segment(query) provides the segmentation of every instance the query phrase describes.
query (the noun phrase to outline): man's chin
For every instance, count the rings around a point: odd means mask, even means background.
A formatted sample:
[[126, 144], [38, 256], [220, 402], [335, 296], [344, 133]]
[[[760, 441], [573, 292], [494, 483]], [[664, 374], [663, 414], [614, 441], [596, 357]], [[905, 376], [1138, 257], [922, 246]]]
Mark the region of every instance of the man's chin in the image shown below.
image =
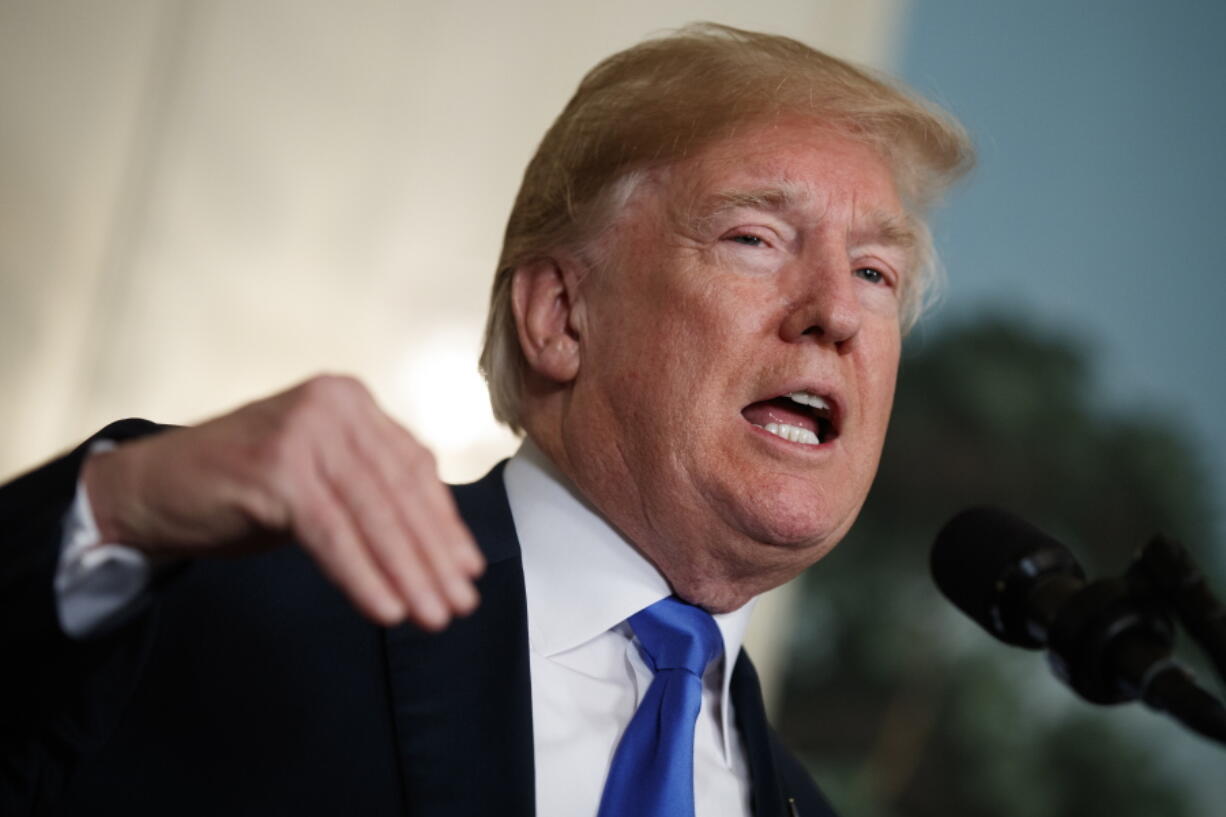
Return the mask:
[[858, 514], [859, 504], [840, 513], [831, 513], [831, 503], [815, 497], [812, 491], [790, 494], [780, 491], [751, 497], [751, 504], [732, 509], [734, 516], [733, 524], [749, 542], [758, 544], [753, 553], [747, 554], [750, 559], [766, 562], [772, 561], [771, 551], [778, 551], [773, 558], [788, 561], [796, 559], [799, 554], [810, 554], [812, 562], [833, 548], [844, 536]]

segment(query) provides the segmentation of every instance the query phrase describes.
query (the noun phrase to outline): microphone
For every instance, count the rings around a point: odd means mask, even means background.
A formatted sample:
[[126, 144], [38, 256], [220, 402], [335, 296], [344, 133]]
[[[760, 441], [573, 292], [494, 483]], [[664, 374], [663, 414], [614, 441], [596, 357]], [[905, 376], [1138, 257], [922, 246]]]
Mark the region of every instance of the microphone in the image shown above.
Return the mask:
[[1007, 644], [1033, 649], [1046, 648], [1053, 671], [1082, 697], [1095, 704], [1111, 704], [1140, 699], [1152, 707], [1167, 712], [1203, 735], [1226, 742], [1226, 711], [1214, 696], [1197, 686], [1190, 673], [1170, 658], [1176, 630], [1160, 599], [1132, 576], [1089, 582], [1073, 554], [1059, 542], [1018, 517], [996, 508], [980, 507], [960, 512], [938, 532], [930, 557], [933, 580], [947, 598], [990, 633]]

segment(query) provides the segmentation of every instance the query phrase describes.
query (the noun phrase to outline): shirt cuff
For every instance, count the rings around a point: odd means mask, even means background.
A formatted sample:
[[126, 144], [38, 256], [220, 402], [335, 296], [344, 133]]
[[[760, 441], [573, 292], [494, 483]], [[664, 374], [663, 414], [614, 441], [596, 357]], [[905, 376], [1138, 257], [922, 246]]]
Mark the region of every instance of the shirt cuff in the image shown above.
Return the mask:
[[[136, 549], [118, 544], [102, 542], [83, 481], [78, 479], [74, 500], [64, 519], [60, 557], [54, 581], [56, 607], [62, 629], [72, 638], [85, 638], [99, 633], [137, 609], [143, 601], [151, 580], [152, 568], [148, 557]], [[98, 440], [90, 448], [88, 456], [113, 449], [116, 444], [109, 440]]]

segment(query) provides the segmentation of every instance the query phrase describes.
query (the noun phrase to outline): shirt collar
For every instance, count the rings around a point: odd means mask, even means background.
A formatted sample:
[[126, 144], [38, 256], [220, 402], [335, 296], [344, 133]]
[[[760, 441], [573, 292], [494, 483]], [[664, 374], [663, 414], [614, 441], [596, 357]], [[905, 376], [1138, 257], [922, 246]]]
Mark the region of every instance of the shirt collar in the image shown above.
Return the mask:
[[[656, 568], [618, 531], [597, 512], [533, 442], [526, 439], [504, 470], [504, 480], [522, 554], [527, 600], [530, 647], [544, 656], [554, 656], [581, 645], [614, 627], [637, 612], [671, 594], [670, 586]], [[730, 733], [728, 695], [732, 671], [741, 648], [753, 604], [753, 600], [734, 612], [713, 615], [724, 642], [722, 697], [726, 742]]]

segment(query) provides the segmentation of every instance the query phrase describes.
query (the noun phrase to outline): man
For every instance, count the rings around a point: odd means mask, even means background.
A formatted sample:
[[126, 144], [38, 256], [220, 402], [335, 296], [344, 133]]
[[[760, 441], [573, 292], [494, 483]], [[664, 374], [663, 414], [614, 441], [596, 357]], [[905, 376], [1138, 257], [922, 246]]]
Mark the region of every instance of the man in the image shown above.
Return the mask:
[[[133, 420], [104, 429], [96, 441], [6, 487], [0, 499], [3, 638], [14, 661], [4, 706], [3, 798], [33, 813], [686, 814], [830, 814], [829, 807], [767, 729], [751, 665], [738, 653], [753, 597], [788, 580], [830, 550], [852, 525], [875, 472], [889, 414], [902, 332], [916, 317], [933, 262], [922, 211], [969, 162], [969, 146], [957, 125], [883, 81], [788, 39], [705, 25], [644, 43], [605, 61], [587, 76], [531, 162], [508, 226], [482, 359], [497, 416], [527, 437], [519, 455], [452, 497], [434, 476], [430, 456], [350, 379], [324, 376], [196, 427], [163, 431]], [[663, 656], [683, 641], [702, 660], [683, 670]]]

